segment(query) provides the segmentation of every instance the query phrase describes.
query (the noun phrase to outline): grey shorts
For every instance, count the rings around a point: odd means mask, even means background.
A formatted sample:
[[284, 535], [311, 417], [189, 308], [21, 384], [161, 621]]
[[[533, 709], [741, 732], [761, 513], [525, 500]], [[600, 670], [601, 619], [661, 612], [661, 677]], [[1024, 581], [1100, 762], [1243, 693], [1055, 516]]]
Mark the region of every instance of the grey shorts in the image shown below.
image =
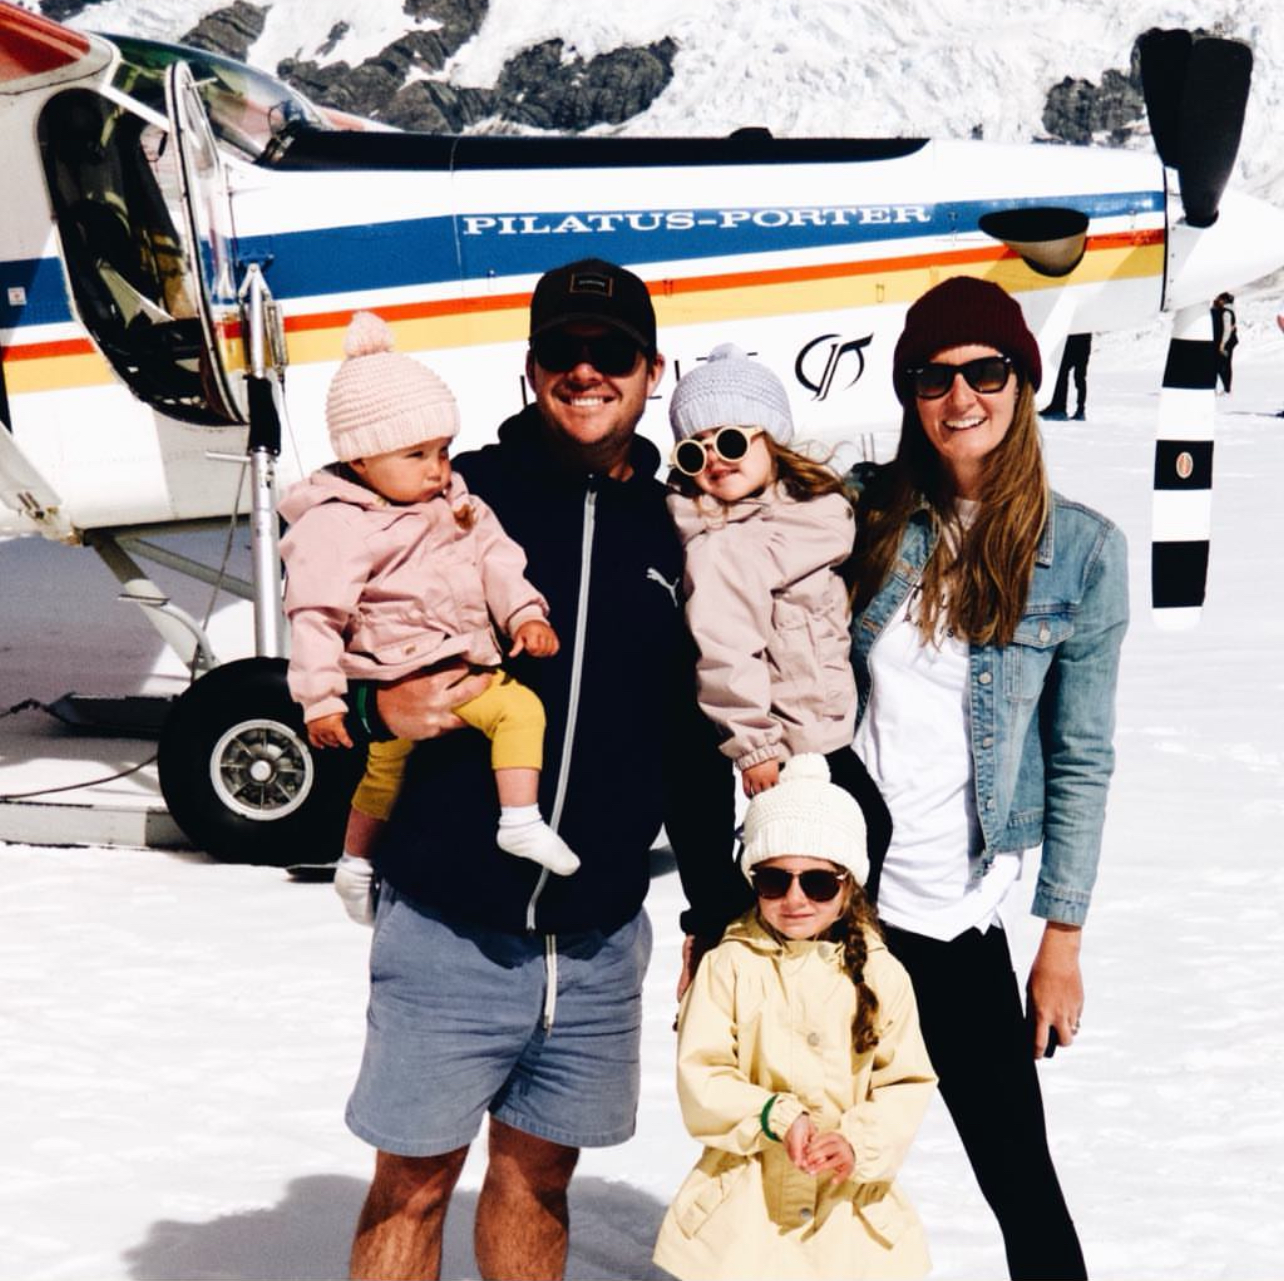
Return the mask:
[[384, 886], [375, 923], [365, 1049], [359, 1075], [347, 1107], [346, 1122], [354, 1134], [381, 1150], [401, 1156], [436, 1156], [470, 1144], [485, 1112], [526, 1133], [575, 1148], [620, 1144], [634, 1133], [640, 1081], [641, 988], [651, 949], [651, 926], [644, 911], [612, 933], [510, 934], [446, 919]]

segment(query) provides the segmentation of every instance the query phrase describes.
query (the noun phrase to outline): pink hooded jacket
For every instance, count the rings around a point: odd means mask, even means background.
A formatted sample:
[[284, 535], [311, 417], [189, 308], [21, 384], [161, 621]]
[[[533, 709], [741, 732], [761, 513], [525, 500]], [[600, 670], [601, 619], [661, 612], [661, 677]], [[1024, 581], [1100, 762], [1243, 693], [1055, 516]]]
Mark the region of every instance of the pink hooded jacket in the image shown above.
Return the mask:
[[[489, 505], [469, 494], [462, 477], [453, 474], [448, 490], [427, 502], [399, 505], [327, 468], [292, 486], [281, 499], [279, 513], [291, 525], [280, 546], [287, 569], [285, 608], [291, 626], [290, 691], [308, 720], [346, 710], [347, 677], [390, 681], [446, 659], [457, 658], [485, 667], [499, 666], [502, 657], [491, 619], [510, 635], [527, 620], [547, 618], [547, 601], [524, 576], [526, 557], [520, 546], [507, 536]], [[461, 524], [455, 513], [471, 509], [472, 521]]]
[[729, 505], [672, 493], [667, 500], [684, 546], [687, 619], [700, 651], [697, 669], [698, 696], [702, 709], [726, 734], [721, 750], [742, 770], [773, 758], [809, 752], [827, 753], [852, 742], [858, 697], [851, 665], [847, 593], [836, 569], [851, 553], [855, 530], [852, 506], [840, 493], [798, 502], [777, 484], [758, 496]]

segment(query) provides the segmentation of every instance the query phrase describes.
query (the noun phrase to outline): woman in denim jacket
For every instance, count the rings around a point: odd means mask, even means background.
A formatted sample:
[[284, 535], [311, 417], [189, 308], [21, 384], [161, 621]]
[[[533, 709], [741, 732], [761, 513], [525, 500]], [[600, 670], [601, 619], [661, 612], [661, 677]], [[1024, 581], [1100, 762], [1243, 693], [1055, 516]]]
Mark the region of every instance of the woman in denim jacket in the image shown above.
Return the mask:
[[[891, 950], [913, 977], [928, 1053], [978, 1181], [1001, 1226], [1012, 1278], [1085, 1277], [1084, 1258], [1049, 1155], [1035, 1059], [1074, 1041], [1084, 1001], [1078, 949], [1098, 860], [1110, 774], [1117, 664], [1128, 617], [1125, 541], [1109, 520], [1052, 492], [1045, 476], [1034, 399], [1042, 375], [1038, 348], [1017, 303], [995, 284], [960, 276], [935, 287], [911, 306], [893, 358], [896, 392], [905, 408], [898, 454], [886, 467], [861, 466], [850, 478], [862, 494], [853, 571], [853, 658], [860, 694], [855, 750], [883, 791], [895, 824], [877, 901]], [[1043, 844], [1033, 910], [1047, 921], [1023, 1005], [997, 909], [1021, 871], [1022, 851]]]

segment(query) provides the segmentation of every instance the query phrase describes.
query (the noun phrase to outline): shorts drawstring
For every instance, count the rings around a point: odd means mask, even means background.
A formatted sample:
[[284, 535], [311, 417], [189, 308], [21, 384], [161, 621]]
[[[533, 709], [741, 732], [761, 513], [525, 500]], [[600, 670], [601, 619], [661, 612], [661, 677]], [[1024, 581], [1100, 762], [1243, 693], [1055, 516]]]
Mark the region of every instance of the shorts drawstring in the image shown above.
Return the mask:
[[546, 1033], [551, 1031], [554, 1023], [557, 995], [557, 942], [555, 934], [546, 934], [545, 939], [546, 988], [543, 1015], [543, 1026]]

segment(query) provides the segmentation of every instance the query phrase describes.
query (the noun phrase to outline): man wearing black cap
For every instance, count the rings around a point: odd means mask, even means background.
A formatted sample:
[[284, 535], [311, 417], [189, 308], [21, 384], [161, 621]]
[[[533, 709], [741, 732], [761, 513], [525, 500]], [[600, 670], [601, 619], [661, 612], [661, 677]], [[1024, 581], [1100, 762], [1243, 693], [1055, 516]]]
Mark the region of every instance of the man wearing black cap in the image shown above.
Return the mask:
[[682, 555], [666, 510], [657, 449], [635, 430], [663, 370], [649, 292], [634, 274], [602, 260], [585, 260], [544, 274], [533, 293], [527, 373], [535, 402], [500, 426], [498, 443], [458, 458], [456, 466], [528, 554], [528, 574], [546, 596], [563, 646], [554, 658], [511, 660], [512, 673], [539, 693], [548, 714], [540, 808], [583, 861], [575, 875], [556, 878], [495, 848], [496, 799], [483, 735], [443, 733], [460, 725], [448, 708], [470, 696], [474, 677], [438, 673], [377, 691], [378, 716], [401, 737], [421, 739], [375, 860], [382, 887], [371, 957], [372, 983], [365, 1056], [346, 1116], [351, 1129], [378, 1149], [375, 1177], [357, 1228], [351, 1272], [361, 1278], [438, 1276], [444, 1215], [470, 1143], [489, 1112], [489, 1163], [477, 1205], [476, 1256], [482, 1277], [561, 1277], [567, 1252], [567, 1187], [581, 1147], [617, 1144], [633, 1133], [638, 1095], [642, 980], [650, 951], [650, 927], [642, 906], [650, 876], [649, 848], [664, 824], [692, 907], [681, 918], [688, 937], [713, 940], [749, 900], [732, 858], [733, 784], [712, 727], [699, 713], [694, 691], [694, 651], [679, 599]]

